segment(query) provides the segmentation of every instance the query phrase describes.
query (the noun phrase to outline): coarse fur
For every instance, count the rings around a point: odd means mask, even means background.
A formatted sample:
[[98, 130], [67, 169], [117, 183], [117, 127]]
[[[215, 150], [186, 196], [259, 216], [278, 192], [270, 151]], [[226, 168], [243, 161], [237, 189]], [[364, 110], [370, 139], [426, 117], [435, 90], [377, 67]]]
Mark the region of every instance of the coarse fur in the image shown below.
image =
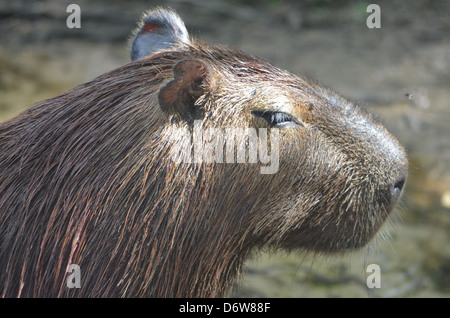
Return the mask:
[[[299, 249], [323, 252], [336, 252], [362, 247], [374, 237], [395, 204], [390, 196], [391, 188], [406, 179], [407, 161], [403, 148], [382, 126], [351, 102], [331, 91], [280, 69], [261, 59], [231, 48], [190, 41], [134, 61], [54, 98], [41, 102], [0, 126], [0, 295], [7, 297], [214, 297], [227, 295], [241, 272], [243, 263], [250, 252], [266, 246], [290, 250]], [[176, 163], [170, 157], [174, 128], [192, 129], [192, 120], [200, 120], [203, 128], [249, 127], [274, 129], [263, 119], [253, 115], [252, 111], [289, 111], [302, 125], [280, 128], [280, 169], [274, 174], [260, 174], [260, 164]], [[188, 118], [178, 111], [161, 109], [159, 94], [174, 78], [173, 70], [177, 63], [186, 59], [205, 62], [211, 75], [210, 85], [195, 102], [192, 117]], [[82, 288], [66, 288], [67, 269], [70, 264], [79, 264], [82, 276]]]

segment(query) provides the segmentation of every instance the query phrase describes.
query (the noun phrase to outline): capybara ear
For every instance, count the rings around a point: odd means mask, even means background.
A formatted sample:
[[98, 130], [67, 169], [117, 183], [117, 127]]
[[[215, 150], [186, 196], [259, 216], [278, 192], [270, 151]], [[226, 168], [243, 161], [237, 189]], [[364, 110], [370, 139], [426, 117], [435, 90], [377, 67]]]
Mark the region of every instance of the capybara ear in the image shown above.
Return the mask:
[[130, 50], [132, 60], [134, 61], [145, 57], [160, 50], [167, 49], [178, 43], [189, 43], [189, 35], [183, 22], [179, 16], [173, 11], [160, 8], [148, 12], [144, 15], [139, 27], [135, 30], [134, 34], [135, 36], [132, 42]]
[[211, 81], [211, 73], [210, 69], [206, 63], [200, 60], [190, 59], [186, 59], [178, 62], [173, 68], [174, 79], [159, 91], [159, 101], [161, 109], [166, 112], [174, 112], [179, 114], [186, 119], [192, 119], [198, 113], [196, 110], [195, 103], [199, 97], [210, 89]]

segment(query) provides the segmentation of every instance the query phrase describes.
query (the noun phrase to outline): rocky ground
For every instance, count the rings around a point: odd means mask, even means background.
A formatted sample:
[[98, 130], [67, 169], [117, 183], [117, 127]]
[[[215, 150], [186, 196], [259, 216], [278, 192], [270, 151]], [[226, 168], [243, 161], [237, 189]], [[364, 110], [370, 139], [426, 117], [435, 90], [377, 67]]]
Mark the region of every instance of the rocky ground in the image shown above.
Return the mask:
[[[381, 29], [369, 29], [366, 25], [368, 1], [351, 2], [318, 0], [298, 1], [277, 0], [255, 1], [248, 0], [218, 1], [206, 0], [134, 1], [60, 1], [54, 0], [32, 1], [16, 1], [0, 0], [0, 121], [4, 121], [37, 102], [56, 95], [129, 61], [128, 39], [143, 11], [157, 4], [172, 6], [182, 16], [191, 34], [206, 41], [227, 44], [260, 56], [294, 73], [307, 74], [371, 110], [406, 147], [410, 158], [410, 177], [400, 207], [382, 235], [366, 250], [339, 257], [326, 257], [297, 253], [258, 254], [248, 262], [248, 268], [234, 296], [271, 297], [450, 297], [450, 104], [450, 3], [446, 1], [381, 1]], [[66, 28], [67, 5], [75, 2], [81, 7], [81, 29]], [[366, 287], [367, 265], [374, 263], [381, 266], [381, 289], [370, 289]]]

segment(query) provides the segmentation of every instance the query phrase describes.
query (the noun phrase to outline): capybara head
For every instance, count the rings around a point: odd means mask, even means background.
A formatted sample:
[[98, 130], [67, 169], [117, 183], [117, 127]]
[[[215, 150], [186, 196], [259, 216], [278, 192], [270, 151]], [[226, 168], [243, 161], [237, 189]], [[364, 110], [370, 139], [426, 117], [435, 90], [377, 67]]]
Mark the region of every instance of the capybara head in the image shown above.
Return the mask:
[[[332, 252], [362, 247], [372, 239], [393, 209], [405, 183], [408, 165], [405, 152], [396, 139], [368, 114], [353, 103], [334, 92], [276, 67], [259, 58], [230, 48], [190, 40], [182, 20], [172, 11], [157, 9], [147, 13], [135, 35], [131, 50], [132, 62], [75, 88], [64, 94], [37, 104], [17, 117], [0, 125], [0, 291], [3, 296], [156, 297], [221, 296], [229, 292], [249, 252], [262, 247]], [[70, 264], [77, 264], [81, 272], [79, 288], [69, 288], [66, 281]]]

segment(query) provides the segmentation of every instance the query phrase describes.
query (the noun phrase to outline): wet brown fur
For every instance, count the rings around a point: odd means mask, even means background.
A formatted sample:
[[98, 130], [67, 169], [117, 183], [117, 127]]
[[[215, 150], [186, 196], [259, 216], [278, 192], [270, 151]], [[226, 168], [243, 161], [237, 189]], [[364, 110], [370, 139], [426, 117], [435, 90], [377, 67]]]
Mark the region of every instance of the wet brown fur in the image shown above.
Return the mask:
[[[383, 153], [382, 138], [396, 145], [396, 141], [378, 124], [353, 104], [332, 92], [277, 68], [260, 59], [229, 48], [195, 42], [135, 61], [103, 75], [64, 94], [40, 103], [0, 126], [0, 295], [7, 297], [159, 297], [222, 296], [227, 294], [241, 271], [243, 262], [250, 252], [264, 246], [288, 249], [303, 248], [316, 251], [336, 251], [360, 247], [367, 243], [379, 229], [392, 207], [380, 194], [394, 166], [388, 149]], [[258, 164], [175, 164], [169, 157], [171, 127], [191, 127], [192, 123], [177, 112], [161, 111], [158, 102], [158, 93], [173, 77], [172, 68], [182, 59], [200, 59], [210, 67], [213, 79], [210, 89], [197, 100], [194, 119], [202, 119], [204, 127], [268, 127], [264, 121], [251, 115], [250, 110], [278, 108], [276, 92], [284, 94], [292, 103], [291, 111], [305, 124], [303, 129], [288, 128], [280, 131], [280, 169], [274, 175], [261, 175]], [[81, 288], [66, 288], [67, 267], [77, 263], [81, 270]], [[357, 125], [370, 125], [381, 137], [366, 137]], [[344, 108], [350, 118], [362, 118], [360, 123], [354, 123], [341, 116]]]

